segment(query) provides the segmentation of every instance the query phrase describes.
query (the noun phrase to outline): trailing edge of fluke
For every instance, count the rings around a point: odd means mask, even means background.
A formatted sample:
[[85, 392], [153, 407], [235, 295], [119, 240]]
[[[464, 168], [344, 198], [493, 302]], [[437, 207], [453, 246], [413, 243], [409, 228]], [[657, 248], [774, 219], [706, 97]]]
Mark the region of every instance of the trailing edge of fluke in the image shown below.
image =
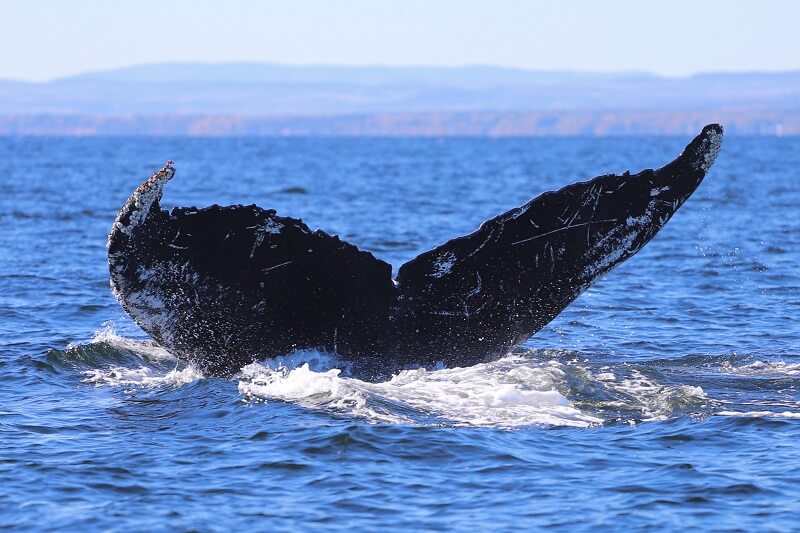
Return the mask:
[[176, 172], [171, 160], [131, 194], [117, 215], [107, 242], [112, 291], [131, 318], [159, 344], [211, 375], [229, 376], [252, 361], [311, 348], [332, 353], [351, 361], [356, 371], [368, 378], [382, 376], [396, 368], [441, 363], [462, 367], [503, 355], [547, 324], [599, 277], [639, 251], [697, 188], [718, 155], [722, 139], [722, 126], [707, 125], [675, 160], [656, 170], [601, 176], [541, 195], [522, 206], [485, 221], [474, 233], [451, 240], [402, 265], [393, 281], [391, 265], [331, 234], [311, 229], [301, 221], [255, 206], [176, 207], [169, 213], [159, 206], [164, 187]]

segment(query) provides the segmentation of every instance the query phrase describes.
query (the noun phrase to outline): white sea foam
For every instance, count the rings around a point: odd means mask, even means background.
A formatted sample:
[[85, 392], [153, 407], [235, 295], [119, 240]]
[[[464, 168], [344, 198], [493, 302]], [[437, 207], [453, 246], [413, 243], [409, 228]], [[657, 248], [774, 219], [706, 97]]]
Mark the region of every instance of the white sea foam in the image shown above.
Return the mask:
[[317, 373], [306, 363], [296, 368], [282, 368], [271, 365], [254, 364], [244, 368], [240, 376], [239, 391], [249, 399], [293, 401], [311, 407], [345, 410], [354, 415], [376, 421], [407, 423], [423, 418], [459, 425], [510, 427], [541, 425], [584, 427], [601, 423], [602, 419], [582, 412], [557, 390], [554, 385], [561, 383], [565, 374], [561, 363], [554, 361], [534, 364], [528, 359], [516, 356], [510, 356], [498, 361], [476, 365], [472, 367], [432, 370], [421, 369], [401, 371], [386, 382], [374, 383], [343, 377], [338, 369], [321, 369]]
[[756, 361], [746, 365], [737, 366], [729, 363], [723, 364], [721, 368], [723, 372], [731, 374], [750, 376], [795, 376], [800, 375], [800, 363], [789, 363], [781, 361], [766, 362], [762, 361]]
[[[101, 330], [96, 332], [88, 344], [104, 344], [114, 348], [125, 350], [141, 357], [142, 363], [161, 365], [174, 363], [175, 367], [171, 370], [163, 370], [143, 364], [133, 368], [117, 365], [111, 365], [84, 371], [84, 382], [102, 386], [120, 387], [125, 386], [145, 387], [178, 386], [203, 378], [202, 373], [190, 365], [182, 368], [178, 368], [179, 362], [175, 357], [163, 348], [150, 341], [135, 340], [118, 335], [109, 323]], [[75, 348], [72, 344], [68, 349]]]
[[800, 419], [800, 412], [790, 411], [784, 411], [780, 412], [774, 411], [726, 411], [728, 410], [715, 413], [715, 415], [720, 416], [742, 417], [749, 418], [779, 418]]
[[680, 385], [664, 385], [645, 375], [640, 371], [635, 369], [631, 370], [623, 377], [619, 379], [612, 373], [605, 368], [593, 378], [602, 383], [605, 388], [612, 393], [615, 399], [604, 403], [604, 408], [615, 407], [627, 410], [638, 411], [644, 421], [651, 421], [664, 420], [679, 407], [698, 404], [708, 399], [704, 390], [700, 386]]
[[191, 366], [180, 369], [174, 369], [165, 373], [146, 366], [135, 368], [129, 368], [118, 366], [112, 366], [107, 368], [93, 369], [83, 373], [85, 377], [84, 382], [94, 384], [98, 386], [110, 386], [114, 387], [129, 386], [143, 387], [180, 386], [203, 378], [203, 374]]
[[[563, 354], [540, 352], [524, 355], [509, 355], [499, 360], [470, 367], [403, 370], [384, 382], [372, 383], [349, 377], [346, 363], [332, 356], [310, 350], [244, 366], [237, 376], [239, 393], [248, 401], [285, 401], [312, 408], [384, 423], [465, 425], [510, 428], [530, 426], [561, 426], [586, 427], [602, 424], [608, 418], [617, 419], [621, 410], [638, 420], [663, 420], [682, 407], [702, 405], [708, 398], [702, 388], [688, 385], [663, 385], [634, 367], [612, 365], [595, 368], [563, 359]], [[113, 365], [86, 371], [84, 381], [98, 386], [141, 388], [166, 386], [177, 387], [203, 378], [202, 373], [190, 366], [184, 367], [170, 354], [151, 342], [133, 340], [118, 335], [109, 327], [96, 334], [90, 343], [104, 343], [142, 356], [142, 363], [128, 366]], [[597, 397], [597, 387], [606, 392]], [[748, 365], [753, 372], [759, 365]], [[800, 370], [790, 366], [789, 371]]]

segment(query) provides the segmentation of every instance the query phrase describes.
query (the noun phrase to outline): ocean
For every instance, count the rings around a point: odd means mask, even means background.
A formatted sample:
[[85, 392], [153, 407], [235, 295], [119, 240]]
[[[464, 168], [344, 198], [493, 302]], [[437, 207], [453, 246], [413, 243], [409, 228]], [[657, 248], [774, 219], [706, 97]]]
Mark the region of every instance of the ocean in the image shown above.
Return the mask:
[[404, 370], [382, 383], [368, 383], [347, 375], [345, 363], [325, 354], [305, 352], [246, 366], [232, 380], [207, 377], [154, 344], [128, 319], [110, 292], [105, 244], [115, 213], [136, 186], [171, 158], [177, 174], [167, 187], [162, 205], [259, 204], [339, 236], [397, 267], [421, 253], [542, 192], [604, 173], [658, 167], [675, 158], [695, 132], [684, 137], [471, 139], [467, 138], [0, 138], [0, 529], [140, 531], [179, 530], [508, 530], [550, 527], [570, 531], [609, 529], [792, 530], [800, 526], [800, 138], [729, 137], [705, 181], [654, 240], [637, 255], [602, 278], [550, 324], [505, 358], [471, 367]]

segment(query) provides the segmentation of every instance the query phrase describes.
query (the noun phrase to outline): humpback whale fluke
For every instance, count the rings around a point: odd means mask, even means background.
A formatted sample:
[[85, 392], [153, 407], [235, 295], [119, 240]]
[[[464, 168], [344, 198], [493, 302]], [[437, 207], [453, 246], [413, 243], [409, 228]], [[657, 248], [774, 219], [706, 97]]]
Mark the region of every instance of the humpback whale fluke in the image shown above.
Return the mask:
[[230, 375], [249, 362], [307, 348], [335, 353], [370, 371], [441, 362], [462, 367], [503, 355], [547, 324], [596, 279], [640, 250], [695, 190], [718, 155], [722, 138], [722, 126], [709, 124], [673, 162], [657, 170], [645, 170], [637, 174], [605, 175], [543, 194], [524, 205], [486, 221], [474, 233], [448, 241], [401, 266], [394, 281], [390, 265], [331, 234], [309, 228], [304, 222], [252, 205], [175, 208], [169, 213], [159, 207], [163, 188], [176, 172], [171, 161], [138, 187], [119, 211], [107, 241], [112, 292], [138, 325], [165, 348], [214, 375]]

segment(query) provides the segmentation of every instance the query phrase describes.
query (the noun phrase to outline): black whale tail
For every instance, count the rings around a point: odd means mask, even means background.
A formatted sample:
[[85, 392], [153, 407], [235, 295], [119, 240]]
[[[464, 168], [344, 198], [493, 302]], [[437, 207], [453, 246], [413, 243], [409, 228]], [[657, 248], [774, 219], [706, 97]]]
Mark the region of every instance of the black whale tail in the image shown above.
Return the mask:
[[640, 250], [698, 187], [721, 147], [722, 127], [709, 124], [672, 163], [656, 170], [602, 176], [546, 193], [519, 207], [486, 221], [473, 234], [453, 239], [401, 266], [394, 281], [390, 265], [330, 234], [309, 228], [303, 222], [254, 206], [161, 209], [159, 203], [164, 186], [175, 173], [171, 162], [137, 188], [120, 210], [109, 237], [109, 266], [113, 293], [138, 325], [171, 352], [196, 364], [210, 374], [230, 375], [248, 362], [301, 349], [321, 349], [361, 362], [364, 369], [437, 363], [462, 366], [503, 355], [547, 324], [595, 280]]
[[433, 355], [452, 364], [470, 364], [505, 353], [543, 327], [598, 278], [633, 255], [647, 243], [695, 190], [714, 161], [721, 146], [722, 127], [713, 123], [705, 127], [676, 160], [657, 170], [645, 170], [635, 175], [605, 175], [543, 194], [526, 204], [487, 221], [474, 233], [454, 239], [423, 254], [400, 268], [397, 279], [402, 294], [403, 312], [421, 335], [407, 337], [410, 343], [403, 352], [413, 353], [425, 347], [416, 340], [437, 336], [441, 341]]

